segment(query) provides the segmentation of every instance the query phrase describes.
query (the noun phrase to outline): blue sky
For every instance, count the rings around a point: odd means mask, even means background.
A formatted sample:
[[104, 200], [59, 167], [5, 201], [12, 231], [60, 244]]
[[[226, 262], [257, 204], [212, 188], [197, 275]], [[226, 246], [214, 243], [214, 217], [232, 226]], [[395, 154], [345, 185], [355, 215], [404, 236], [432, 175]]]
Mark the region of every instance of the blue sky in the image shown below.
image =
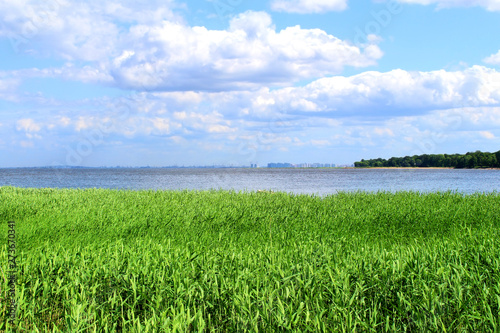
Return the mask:
[[0, 5], [0, 167], [67, 165], [89, 166], [244, 165], [274, 162], [312, 162], [348, 164], [361, 159], [422, 154], [500, 150], [500, 0], [286, 0], [140, 1], [4, 0]]

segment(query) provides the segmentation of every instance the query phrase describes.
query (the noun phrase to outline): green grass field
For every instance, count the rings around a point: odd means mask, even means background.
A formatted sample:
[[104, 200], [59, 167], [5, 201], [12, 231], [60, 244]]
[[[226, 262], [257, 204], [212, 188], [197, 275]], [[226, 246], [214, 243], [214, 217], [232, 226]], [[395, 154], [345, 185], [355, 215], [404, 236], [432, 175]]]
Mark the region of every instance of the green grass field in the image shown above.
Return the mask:
[[[341, 193], [326, 197], [277, 193], [242, 193], [223, 191], [143, 191], [26, 189], [0, 186], [0, 261], [3, 274], [7, 271], [7, 221], [15, 220], [18, 263], [17, 294], [18, 298], [17, 327], [18, 331], [63, 332], [330, 332], [498, 332], [500, 323], [500, 198], [499, 193], [466, 195], [451, 192], [426, 194], [408, 192], [388, 193]], [[12, 331], [7, 324], [8, 286], [5, 276], [0, 276], [0, 331]]]

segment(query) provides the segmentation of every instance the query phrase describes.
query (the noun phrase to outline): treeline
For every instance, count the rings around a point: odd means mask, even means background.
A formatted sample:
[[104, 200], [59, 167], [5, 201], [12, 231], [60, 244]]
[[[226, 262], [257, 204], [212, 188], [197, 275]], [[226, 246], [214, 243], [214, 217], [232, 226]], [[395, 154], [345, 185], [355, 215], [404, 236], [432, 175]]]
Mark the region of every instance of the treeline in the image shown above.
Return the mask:
[[493, 153], [477, 151], [475, 152], [469, 152], [465, 154], [454, 154], [450, 155], [446, 154], [429, 154], [399, 157], [392, 157], [388, 159], [377, 158], [379, 159], [362, 160], [354, 163], [355, 167], [441, 167], [464, 168], [500, 168], [500, 151]]

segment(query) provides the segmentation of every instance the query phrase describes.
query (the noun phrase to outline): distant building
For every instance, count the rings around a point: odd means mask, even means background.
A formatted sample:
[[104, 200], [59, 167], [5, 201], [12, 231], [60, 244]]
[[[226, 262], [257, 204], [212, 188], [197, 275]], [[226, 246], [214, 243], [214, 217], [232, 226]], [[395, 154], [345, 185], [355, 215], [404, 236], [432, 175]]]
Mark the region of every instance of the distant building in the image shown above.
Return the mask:
[[267, 167], [270, 168], [324, 168], [333, 167], [337, 166], [335, 164], [325, 163], [300, 163], [296, 164], [288, 163], [268, 163]]
[[288, 163], [268, 163], [268, 168], [288, 168], [293, 167], [292, 164]]

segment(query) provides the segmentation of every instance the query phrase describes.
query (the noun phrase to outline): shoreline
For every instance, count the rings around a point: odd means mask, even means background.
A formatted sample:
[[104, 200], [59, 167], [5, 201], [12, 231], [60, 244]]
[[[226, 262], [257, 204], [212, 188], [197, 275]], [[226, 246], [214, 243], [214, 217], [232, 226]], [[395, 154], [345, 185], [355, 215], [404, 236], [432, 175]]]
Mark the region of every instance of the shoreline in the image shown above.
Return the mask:
[[449, 169], [450, 170], [500, 170], [500, 168], [463, 168], [443, 167], [348, 167], [344, 169], [383, 169], [404, 170], [445, 170]]

